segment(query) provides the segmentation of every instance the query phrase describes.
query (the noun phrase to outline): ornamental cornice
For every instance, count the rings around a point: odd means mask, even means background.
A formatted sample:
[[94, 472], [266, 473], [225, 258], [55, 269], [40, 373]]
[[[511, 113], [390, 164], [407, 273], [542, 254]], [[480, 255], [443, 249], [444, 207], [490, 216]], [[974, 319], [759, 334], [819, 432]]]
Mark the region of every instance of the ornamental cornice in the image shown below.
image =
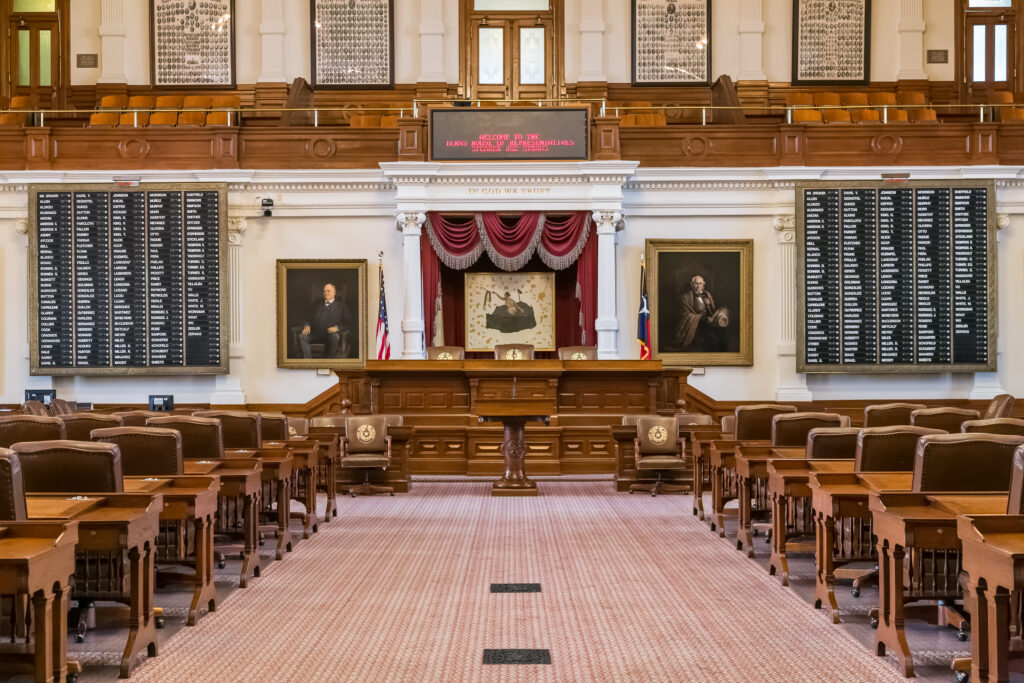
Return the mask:
[[365, 182], [310, 183], [291, 183], [287, 182], [275, 183], [233, 183], [228, 185], [229, 191], [242, 192], [334, 192], [357, 191], [374, 191], [379, 192], [392, 191], [396, 188], [394, 183], [381, 181]]
[[624, 184], [624, 189], [631, 190], [697, 190], [701, 191], [714, 190], [732, 191], [739, 190], [770, 190], [795, 189], [796, 182], [787, 180], [769, 181], [760, 180], [754, 181], [727, 180], [705, 181], [696, 180], [676, 181], [654, 180], [632, 180]]

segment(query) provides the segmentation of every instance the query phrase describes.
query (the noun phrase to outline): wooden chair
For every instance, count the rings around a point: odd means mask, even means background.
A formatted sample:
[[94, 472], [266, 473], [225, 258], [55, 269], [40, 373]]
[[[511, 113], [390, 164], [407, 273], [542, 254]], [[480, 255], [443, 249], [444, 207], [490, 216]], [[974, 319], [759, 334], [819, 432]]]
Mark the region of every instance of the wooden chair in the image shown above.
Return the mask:
[[156, 97], [151, 96], [131, 96], [128, 101], [127, 106], [128, 111], [121, 114], [119, 120], [119, 125], [123, 127], [143, 127], [148, 126], [152, 112], [151, 111], [155, 106]]
[[53, 398], [49, 405], [49, 413], [54, 416], [69, 415], [73, 414], [75, 412], [67, 401], [59, 398]]
[[50, 416], [51, 414], [47, 406], [41, 402], [36, 400], [31, 400], [23, 402], [22, 406], [22, 412], [27, 415], [44, 416]]
[[364, 482], [359, 486], [350, 488], [348, 492], [353, 498], [357, 495], [371, 495], [377, 493], [387, 493], [393, 496], [395, 491], [392, 486], [370, 484], [370, 471], [377, 469], [384, 471], [391, 465], [391, 439], [387, 432], [388, 426], [386, 417], [382, 415], [349, 416], [346, 421], [346, 434], [340, 438], [340, 463], [342, 468], [355, 468], [364, 470]]
[[840, 103], [842, 106], [853, 107], [867, 107], [869, 104], [869, 99], [867, 94], [863, 92], [845, 92], [840, 94]]
[[11, 449], [18, 454], [22, 467], [26, 492], [31, 493], [123, 493], [121, 458], [119, 449], [113, 444], [101, 444], [75, 440], [46, 440], [14, 443]]
[[240, 125], [240, 98], [236, 95], [228, 96], [215, 96], [211, 97], [210, 111], [205, 114], [205, 126], [236, 126]]
[[792, 92], [787, 94], [785, 100], [786, 106], [793, 107], [800, 106], [809, 107], [814, 106], [814, 98], [812, 94], [807, 92]]
[[429, 346], [426, 350], [428, 360], [463, 360], [465, 357], [465, 349], [461, 346]]
[[201, 126], [205, 124], [209, 108], [213, 105], [211, 96], [191, 95], [185, 97], [182, 104], [183, 110], [178, 115], [177, 126]]
[[8, 416], [0, 416], [0, 447], [8, 448], [13, 444], [19, 442], [54, 440], [65, 439], [65, 425], [58, 417], [30, 415], [10, 415]]
[[9, 110], [0, 114], [0, 127], [23, 127], [32, 124], [34, 114], [32, 110], [38, 109], [38, 97], [34, 96], [15, 96], [10, 99]]
[[146, 425], [146, 421], [152, 417], [156, 417], [167, 414], [159, 412], [139, 409], [141, 410], [121, 411], [116, 411], [111, 414], [121, 418], [124, 427], [141, 427]]
[[568, 347], [562, 347], [558, 349], [558, 356], [560, 360], [597, 360], [597, 346], [570, 346]]
[[65, 439], [79, 441], [90, 441], [92, 430], [123, 426], [123, 421], [118, 416], [98, 413], [79, 413], [68, 415], [62, 415], [58, 418], [64, 423], [65, 433]]
[[821, 111], [814, 109], [797, 109], [792, 111], [792, 121], [794, 124], [801, 123], [823, 123], [823, 116]]
[[911, 425], [911, 414], [916, 410], [922, 410], [927, 408], [925, 404], [895, 402], [891, 403], [870, 405], [865, 407], [863, 427], [877, 427], [897, 425]]
[[349, 416], [345, 414], [335, 414], [331, 415], [321, 415], [310, 418], [310, 429], [317, 429], [334, 430], [336, 434], [343, 435], [345, 432], [346, 422]]
[[855, 459], [855, 472], [909, 472], [914, 468], [917, 440], [924, 436], [941, 434], [942, 430], [910, 425], [865, 428], [860, 430]]
[[814, 106], [819, 107], [841, 106], [841, 98], [838, 92], [816, 92], [812, 94], [812, 101]]
[[739, 441], [762, 440], [770, 440], [772, 436], [773, 420], [775, 416], [784, 413], [793, 413], [797, 412], [796, 406], [774, 404], [752, 404], [737, 406], [734, 412], [735, 439]]
[[845, 459], [854, 460], [856, 456], [860, 428], [844, 426], [842, 427], [816, 427], [808, 431], [806, 439], [806, 458], [811, 459]]
[[151, 427], [111, 427], [92, 430], [91, 437], [93, 441], [118, 445], [121, 457], [122, 472], [124, 476], [175, 476], [183, 474], [182, 441], [181, 433], [174, 429]]
[[500, 344], [494, 346], [495, 359], [502, 360], [534, 360], [534, 346], [531, 344]]
[[852, 123], [881, 123], [881, 116], [878, 110], [870, 109], [858, 109], [850, 112]]
[[157, 111], [153, 112], [149, 120], [148, 125], [152, 127], [166, 126], [168, 127], [177, 125], [179, 114], [179, 110], [183, 107], [184, 101], [184, 97], [180, 95], [164, 95], [156, 98], [154, 106]]
[[290, 438], [288, 418], [284, 414], [278, 413], [266, 413], [260, 412], [261, 441], [285, 441]]
[[994, 397], [987, 406], [985, 412], [981, 415], [982, 419], [989, 419], [1007, 417], [1011, 417], [1015, 401], [1014, 396], [1007, 394], [1001, 394]]
[[781, 447], [793, 447], [805, 445], [808, 433], [813, 429], [832, 427], [849, 427], [849, 419], [841, 415], [830, 413], [800, 412], [783, 412], [773, 416], [771, 423], [771, 445]]
[[822, 112], [823, 122], [833, 124], [840, 123], [851, 123], [852, 120], [850, 111], [843, 109], [826, 109]]
[[961, 426], [964, 421], [981, 419], [978, 410], [949, 407], [940, 407], [915, 410], [911, 414], [911, 425], [939, 429], [951, 433], [961, 432]]
[[691, 487], [677, 484], [668, 484], [662, 481], [662, 473], [667, 471], [678, 472], [687, 469], [683, 454], [683, 445], [679, 438], [678, 423], [674, 417], [645, 416], [637, 418], [637, 434], [634, 440], [634, 455], [636, 469], [640, 472], [654, 471], [658, 480], [652, 483], [635, 483], [630, 485], [629, 494], [638, 491], [649, 491], [652, 497], [659, 493], [678, 492], [688, 492]]
[[970, 491], [974, 492], [997, 491], [1008, 491], [1014, 454], [1018, 447], [1024, 443], [1024, 436], [997, 434], [969, 433], [927, 435], [919, 439], [916, 449], [912, 490], [916, 492]]
[[289, 416], [287, 419], [289, 434], [304, 437], [308, 435], [309, 431], [309, 420], [304, 417]]
[[962, 433], [983, 433], [994, 434], [1015, 435], [1024, 436], [1024, 420], [1011, 418], [993, 418], [991, 419], [969, 420], [962, 423], [961, 427]]

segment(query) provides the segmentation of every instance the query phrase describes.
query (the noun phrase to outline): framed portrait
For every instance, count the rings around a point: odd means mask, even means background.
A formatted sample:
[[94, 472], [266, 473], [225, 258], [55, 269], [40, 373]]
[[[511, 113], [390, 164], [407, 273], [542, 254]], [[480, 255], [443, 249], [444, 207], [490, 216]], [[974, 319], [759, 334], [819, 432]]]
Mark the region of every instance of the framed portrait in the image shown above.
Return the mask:
[[234, 0], [150, 0], [150, 58], [151, 82], [155, 88], [212, 88], [235, 87], [234, 30]]
[[711, 0], [632, 0], [632, 85], [711, 85]]
[[555, 272], [497, 273], [466, 273], [464, 286], [465, 298], [465, 351], [492, 351], [496, 345], [513, 343], [532, 344], [536, 351], [555, 351]]
[[278, 368], [347, 368], [363, 366], [367, 355], [367, 260], [277, 260], [277, 314]]
[[871, 0], [793, 0], [792, 84], [843, 85], [868, 84], [870, 79], [870, 46]]
[[648, 296], [651, 319], [651, 354], [668, 365], [753, 365], [753, 240], [688, 240], [646, 239], [645, 250], [648, 273]]
[[310, 0], [310, 12], [312, 85], [317, 88], [388, 88], [394, 86], [394, 0]]

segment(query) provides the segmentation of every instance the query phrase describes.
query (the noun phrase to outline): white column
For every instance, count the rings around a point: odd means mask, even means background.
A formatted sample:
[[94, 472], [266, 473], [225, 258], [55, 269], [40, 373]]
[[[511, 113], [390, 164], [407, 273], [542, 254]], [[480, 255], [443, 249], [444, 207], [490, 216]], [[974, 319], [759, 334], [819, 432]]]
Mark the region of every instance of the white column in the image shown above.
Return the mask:
[[101, 13], [101, 23], [99, 27], [99, 33], [101, 40], [101, 72], [97, 80], [98, 83], [127, 83], [127, 78], [125, 73], [126, 61], [125, 47], [126, 41], [126, 27], [124, 21], [125, 0], [102, 0]]
[[739, 69], [737, 77], [737, 81], [763, 81], [767, 79], [764, 69], [764, 49], [763, 42], [765, 27], [762, 16], [763, 6], [763, 0], [740, 0], [740, 19], [738, 27], [739, 42]]
[[806, 376], [796, 372], [796, 346], [795, 341], [796, 323], [796, 262], [795, 215], [775, 216], [772, 224], [776, 231], [778, 245], [780, 282], [777, 290], [779, 294], [779, 336], [778, 340], [779, 378], [776, 399], [781, 402], [810, 401], [812, 397], [806, 383]]
[[597, 227], [598, 241], [598, 287], [596, 329], [598, 358], [603, 359], [615, 359], [619, 358], [617, 335], [619, 327], [616, 308], [617, 294], [615, 239], [616, 230], [621, 220], [621, 214], [616, 211], [595, 211], [592, 216]]
[[928, 78], [927, 74], [924, 68], [924, 57], [923, 36], [926, 26], [923, 16], [923, 0], [900, 0], [900, 12], [898, 28], [899, 32], [899, 70], [897, 74], [897, 80], [924, 80]]
[[420, 43], [420, 60], [421, 70], [417, 80], [423, 83], [446, 83], [447, 79], [444, 69], [444, 40], [445, 30], [442, 0], [421, 0], [420, 23], [419, 27]]
[[[999, 372], [975, 372], [973, 386], [969, 394], [969, 399], [988, 400], [999, 394], [1006, 393], [1001, 384]], [[998, 214], [996, 222], [997, 232], [997, 244], [1002, 238], [1010, 223], [1009, 214]], [[1003, 355], [999, 349], [997, 340], [997, 348], [989, 351], [996, 354], [996, 363], [998, 368], [1003, 366]], [[990, 283], [994, 287], [997, 283]]]
[[242, 405], [246, 403], [242, 382], [245, 354], [243, 330], [243, 312], [244, 272], [242, 255], [243, 235], [247, 228], [246, 217], [230, 217], [228, 221], [228, 272], [229, 312], [229, 374], [216, 376], [214, 392], [210, 395], [210, 403], [214, 405]]
[[605, 69], [604, 38], [606, 27], [604, 19], [604, 3], [600, 0], [587, 0], [580, 4], [581, 19], [579, 27], [580, 37], [580, 68], [578, 81], [585, 82], [597, 82], [608, 81]]
[[402, 329], [404, 342], [403, 358], [425, 358], [424, 321], [422, 291], [422, 277], [420, 251], [420, 237], [426, 217], [424, 212], [397, 212], [397, 221], [403, 235], [404, 283], [405, 289]]
[[285, 74], [285, 41], [284, 0], [261, 0], [261, 22], [259, 26], [261, 68], [257, 81], [276, 83], [287, 82]]

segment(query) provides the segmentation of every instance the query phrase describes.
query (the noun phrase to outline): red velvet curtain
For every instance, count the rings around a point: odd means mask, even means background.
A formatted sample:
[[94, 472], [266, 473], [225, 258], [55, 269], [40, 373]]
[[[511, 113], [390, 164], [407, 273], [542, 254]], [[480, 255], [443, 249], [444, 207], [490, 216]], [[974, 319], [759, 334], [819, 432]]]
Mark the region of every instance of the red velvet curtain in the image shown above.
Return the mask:
[[[556, 345], [561, 346], [596, 343], [594, 323], [596, 316], [597, 259], [596, 237], [588, 211], [549, 218], [536, 211], [514, 216], [505, 216], [494, 213], [448, 216], [430, 212], [421, 241], [421, 260], [426, 345], [433, 344], [439, 296], [441, 300], [445, 344], [464, 345], [464, 295], [461, 271], [468, 270], [487, 272], [527, 270], [556, 272]], [[491, 263], [483, 262], [476, 268], [479, 257], [486, 250]]]

